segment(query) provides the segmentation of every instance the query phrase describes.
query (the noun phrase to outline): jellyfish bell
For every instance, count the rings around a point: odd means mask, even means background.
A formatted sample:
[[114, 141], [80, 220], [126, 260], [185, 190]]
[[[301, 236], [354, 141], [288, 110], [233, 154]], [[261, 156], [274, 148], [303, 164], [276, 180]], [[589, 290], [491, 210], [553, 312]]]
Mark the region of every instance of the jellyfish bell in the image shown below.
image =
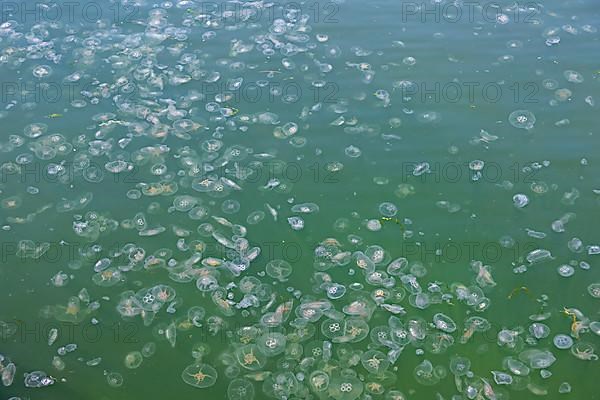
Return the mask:
[[278, 281], [282, 282], [286, 281], [289, 276], [291, 275], [292, 271], [292, 267], [290, 263], [284, 260], [280, 259], [275, 259], [277, 260], [272, 260], [268, 262], [265, 268], [266, 273], [271, 277], [278, 280]]
[[250, 381], [246, 379], [242, 378], [238, 378], [231, 380], [227, 388], [227, 396], [228, 400], [253, 400], [255, 395], [255, 391], [254, 387]]
[[440, 379], [434, 374], [434, 368], [432, 364], [429, 360], [425, 360], [418, 364], [415, 368], [413, 373], [416, 380], [419, 384], [426, 386], [432, 386], [438, 383]]
[[533, 128], [536, 122], [536, 118], [534, 114], [530, 111], [526, 110], [516, 110], [509, 115], [508, 119], [511, 125], [516, 128], [522, 129], [529, 130]]
[[286, 344], [287, 340], [285, 336], [280, 333], [274, 332], [265, 334], [258, 338], [256, 342], [258, 347], [260, 351], [268, 357], [272, 357], [282, 353], [285, 351]]
[[253, 344], [247, 344], [239, 347], [235, 350], [234, 355], [236, 359], [240, 366], [248, 370], [255, 371], [262, 369], [266, 363], [267, 357], [262, 353], [257, 345]]
[[183, 371], [181, 375], [183, 381], [189, 385], [198, 388], [205, 388], [213, 386], [216, 383], [218, 376], [217, 372], [215, 368], [208, 364], [202, 363], [193, 363], [195, 364], [188, 365]]
[[141, 364], [143, 360], [143, 356], [141, 352], [139, 351], [133, 351], [126, 354], [126, 355], [124, 359], [124, 364], [126, 368], [130, 369], [134, 369], [138, 368]]

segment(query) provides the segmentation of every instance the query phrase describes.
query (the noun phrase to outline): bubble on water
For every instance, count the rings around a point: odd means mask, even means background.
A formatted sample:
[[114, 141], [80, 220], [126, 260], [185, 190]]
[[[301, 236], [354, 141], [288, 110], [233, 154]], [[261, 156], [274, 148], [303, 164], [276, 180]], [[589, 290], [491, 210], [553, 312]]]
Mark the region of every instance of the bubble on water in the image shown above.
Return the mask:
[[527, 110], [516, 110], [511, 113], [508, 118], [511, 125], [517, 128], [522, 129], [526, 129], [528, 130], [533, 128], [535, 124], [536, 120], [535, 115], [531, 112]]

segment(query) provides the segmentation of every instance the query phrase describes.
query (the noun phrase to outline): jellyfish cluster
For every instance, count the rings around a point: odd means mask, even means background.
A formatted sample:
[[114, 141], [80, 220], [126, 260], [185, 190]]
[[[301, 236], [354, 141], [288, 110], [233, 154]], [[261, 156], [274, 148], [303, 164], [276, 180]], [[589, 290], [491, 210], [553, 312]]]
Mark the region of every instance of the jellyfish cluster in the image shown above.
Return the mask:
[[[183, 397], [210, 396], [232, 400], [273, 399], [504, 399], [524, 393], [549, 398], [578, 391], [576, 373], [597, 368], [600, 322], [598, 313], [600, 241], [591, 223], [600, 203], [600, 190], [590, 169], [598, 160], [592, 149], [573, 145], [573, 151], [589, 151], [585, 157], [549, 160], [538, 144], [562, 136], [593, 137], [599, 74], [560, 52], [577, 42], [598, 43], [598, 31], [585, 17], [543, 6], [541, 18], [528, 26], [534, 36], [505, 29], [519, 23], [513, 16], [533, 11], [525, 5], [498, 6], [496, 19], [473, 26], [472, 39], [505, 37], [500, 56], [475, 69], [503, 75], [497, 86], [505, 87], [518, 59], [536, 64], [530, 77], [539, 87], [540, 102], [517, 104], [513, 101], [481, 106], [482, 127], [471, 120], [480, 105], [459, 102], [450, 110], [420, 95], [427, 58], [411, 29], [351, 45], [308, 4], [228, 1], [215, 8], [190, 0], [147, 2], [114, 1], [135, 10], [118, 21], [89, 21], [3, 20], [0, 26], [0, 71], [44, 95], [57, 86], [74, 89], [55, 100], [33, 97], [22, 87], [0, 111], [6, 134], [0, 138], [0, 234], [4, 235], [0, 278], [11, 282], [0, 295], [0, 357], [1, 393], [17, 400], [42, 390], [71, 394], [70, 384], [103, 384], [98, 398], [124, 398], [135, 392], [141, 376], [146, 390], [163, 384], [156, 371], [177, 381]], [[62, 326], [108, 331], [132, 325], [142, 341], [114, 346], [68, 337]], [[453, 84], [467, 79], [463, 49], [442, 56], [442, 68]], [[51, 327], [31, 348], [22, 340], [21, 323], [41, 320]], [[337, 1], [315, 5], [322, 13], [369, 6]], [[437, 26], [425, 39], [450, 46], [452, 39]], [[495, 232], [480, 254], [470, 253], [491, 231]], [[491, 249], [514, 257], [489, 257]], [[422, 151], [423, 136], [435, 151]], [[497, 160], [512, 162], [499, 172]], [[579, 107], [586, 117], [568, 116]]]

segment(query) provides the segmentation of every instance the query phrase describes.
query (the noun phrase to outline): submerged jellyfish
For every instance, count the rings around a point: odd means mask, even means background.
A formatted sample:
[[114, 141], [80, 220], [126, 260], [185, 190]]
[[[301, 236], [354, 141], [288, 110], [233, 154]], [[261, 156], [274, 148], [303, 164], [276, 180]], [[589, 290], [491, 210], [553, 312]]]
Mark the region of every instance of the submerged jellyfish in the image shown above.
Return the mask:
[[236, 378], [231, 381], [228, 386], [227, 390], [227, 394], [228, 400], [253, 400], [255, 393], [254, 387], [250, 381], [246, 379], [240, 378]]
[[208, 364], [202, 363], [195, 363], [190, 365], [185, 368], [181, 375], [184, 382], [194, 387], [199, 388], [204, 388], [209, 387], [214, 385], [216, 381], [218, 376], [217, 371], [213, 367]]
[[600, 299], [600, 283], [593, 283], [588, 286], [588, 292], [591, 296], [595, 298]]
[[122, 386], [123, 382], [123, 378], [121, 374], [116, 372], [111, 372], [106, 375], [106, 379], [109, 386], [116, 388]]
[[68, 302], [66, 306], [59, 305], [55, 306], [54, 311], [54, 315], [57, 320], [63, 322], [79, 323], [92, 311], [87, 307], [82, 310], [80, 299], [77, 297], [71, 297]]
[[27, 374], [26, 372], [24, 382], [25, 387], [32, 388], [37, 388], [46, 387], [54, 384], [55, 382], [54, 378], [50, 377], [43, 371], [34, 371]]
[[363, 383], [356, 377], [351, 375], [349, 376], [340, 376], [334, 377], [330, 380], [328, 388], [328, 395], [335, 400], [354, 400], [360, 397], [364, 389]]
[[425, 360], [417, 365], [414, 371], [414, 375], [417, 382], [421, 384], [426, 386], [430, 386], [434, 385], [438, 383], [440, 379], [434, 372], [434, 368], [432, 364], [429, 360]]
[[386, 355], [380, 351], [376, 350], [369, 350], [362, 354], [361, 358], [361, 362], [364, 368], [371, 373], [376, 375], [380, 374], [385, 371], [389, 367], [390, 363]]
[[287, 261], [280, 259], [276, 259], [268, 262], [265, 268], [267, 275], [282, 282], [286, 281], [289, 276], [291, 275], [292, 271], [292, 267]]
[[272, 333], [268, 333], [263, 335], [257, 339], [257, 343], [258, 349], [268, 357], [271, 357], [283, 353], [285, 350], [287, 340], [283, 334], [274, 332]]
[[125, 357], [124, 361], [125, 367], [130, 369], [134, 369], [138, 368], [141, 364], [143, 360], [143, 356], [141, 352], [139, 351], [133, 351], [128, 353]]
[[243, 368], [256, 371], [262, 369], [266, 362], [266, 357], [259, 349], [257, 345], [253, 344], [250, 344], [239, 347], [234, 353], [236, 358], [238, 362]]
[[558, 334], [553, 338], [553, 342], [556, 348], [561, 349], [568, 349], [572, 347], [573, 343], [573, 339], [569, 336], [562, 334]]
[[450, 360], [450, 364], [449, 366], [450, 370], [454, 375], [459, 377], [467, 374], [470, 370], [471, 363], [469, 359], [465, 357], [455, 356]]
[[440, 313], [438, 313], [433, 316], [433, 322], [435, 327], [445, 332], [450, 333], [454, 332], [456, 329], [456, 325], [454, 321], [449, 317], [447, 315]]
[[533, 128], [535, 124], [536, 120], [535, 115], [531, 112], [527, 110], [516, 110], [510, 114], [508, 119], [511, 125], [515, 127], [520, 129], [524, 129], [528, 130]]

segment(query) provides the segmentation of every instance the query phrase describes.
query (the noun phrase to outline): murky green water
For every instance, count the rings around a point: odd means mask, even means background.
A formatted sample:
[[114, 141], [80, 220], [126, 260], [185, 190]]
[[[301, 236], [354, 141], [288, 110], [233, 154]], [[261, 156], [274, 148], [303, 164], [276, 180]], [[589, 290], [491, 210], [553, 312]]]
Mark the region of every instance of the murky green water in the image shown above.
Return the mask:
[[[600, 94], [599, 34], [600, 8], [591, 0], [555, 2], [551, 4], [475, 2], [471, 3], [366, 1], [286, 3], [157, 2], [3, 3], [0, 37], [2, 96], [0, 155], [1, 242], [0, 291], [2, 398], [87, 399], [207, 398], [230, 399], [507, 399], [554, 398], [598, 399], [599, 290], [597, 222], [600, 199], [597, 111]], [[570, 336], [574, 347], [559, 350], [553, 343], [557, 334]]]

